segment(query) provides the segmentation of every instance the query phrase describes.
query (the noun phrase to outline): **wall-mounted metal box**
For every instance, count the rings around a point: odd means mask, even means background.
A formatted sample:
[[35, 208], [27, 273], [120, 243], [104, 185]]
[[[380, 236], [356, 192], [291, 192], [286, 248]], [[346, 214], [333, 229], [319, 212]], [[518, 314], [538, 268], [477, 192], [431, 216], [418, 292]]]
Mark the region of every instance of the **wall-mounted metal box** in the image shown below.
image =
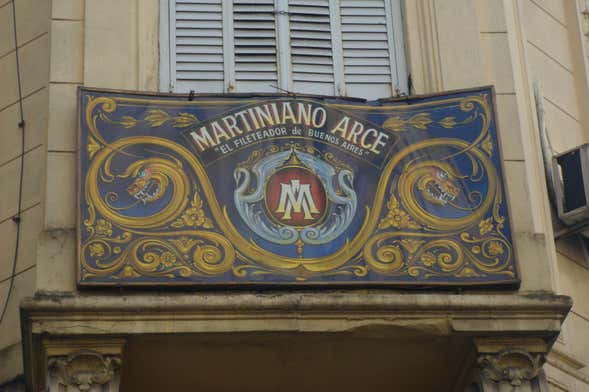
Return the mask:
[[570, 225], [586, 221], [589, 221], [589, 144], [585, 144], [576, 148], [554, 156], [552, 161], [554, 174], [553, 178], [556, 197], [557, 210], [559, 218], [565, 223]]

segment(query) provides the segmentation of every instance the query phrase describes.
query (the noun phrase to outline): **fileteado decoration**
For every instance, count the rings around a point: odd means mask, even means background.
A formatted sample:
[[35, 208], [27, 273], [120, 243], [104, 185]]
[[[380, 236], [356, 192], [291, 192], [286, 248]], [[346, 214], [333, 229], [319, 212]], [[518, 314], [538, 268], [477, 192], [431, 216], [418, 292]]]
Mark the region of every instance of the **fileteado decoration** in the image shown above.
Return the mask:
[[485, 88], [400, 100], [364, 102], [353, 100], [277, 95], [261, 97], [197, 96], [191, 101], [180, 95], [151, 95], [80, 88], [78, 278], [81, 286], [102, 285], [422, 285], [426, 286], [515, 285], [519, 282], [513, 251], [494, 116], [492, 88]]

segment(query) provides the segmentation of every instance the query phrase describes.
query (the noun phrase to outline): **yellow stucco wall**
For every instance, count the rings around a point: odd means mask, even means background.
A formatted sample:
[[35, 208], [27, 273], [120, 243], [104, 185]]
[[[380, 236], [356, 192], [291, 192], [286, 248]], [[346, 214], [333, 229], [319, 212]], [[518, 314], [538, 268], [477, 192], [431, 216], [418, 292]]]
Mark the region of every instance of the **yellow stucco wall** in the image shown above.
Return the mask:
[[[26, 124], [24, 147], [24, 179], [23, 183], [19, 254], [16, 264], [14, 283], [5, 317], [0, 327], [0, 382], [13, 377], [22, 371], [19, 320], [19, 304], [21, 299], [33, 294], [36, 280], [36, 249], [37, 239], [42, 227], [42, 180], [45, 170], [45, 163], [48, 102], [49, 59], [50, 43], [49, 33], [50, 1], [18, 0], [14, 3], [16, 14], [16, 34], [20, 64], [24, 119]], [[0, 306], [4, 306], [8, 293], [15, 251], [17, 226], [11, 218], [18, 213], [18, 193], [21, 164], [21, 132], [19, 128], [20, 116], [12, 1], [0, 0]]]
[[[519, 4], [522, 15], [528, 76], [531, 83], [538, 82], [544, 105], [546, 128], [556, 154], [589, 142], [589, 111], [586, 45], [584, 26], [587, 22], [587, 17], [581, 14], [582, 8], [578, 7], [575, 1], [563, 0], [521, 0]], [[574, 300], [573, 308], [565, 323], [562, 334], [555, 346], [555, 352], [565, 354], [564, 363], [568, 359], [578, 360], [580, 364], [572, 367], [589, 365], [589, 308], [587, 300], [589, 296], [589, 272], [585, 258], [578, 242], [568, 241], [561, 241], [556, 244], [559, 292], [571, 296]], [[581, 381], [580, 378], [586, 377], [589, 373], [586, 368], [579, 368], [579, 374], [570, 374], [557, 368], [563, 367], [563, 360], [557, 360], [557, 355], [553, 355], [547, 368], [548, 379], [555, 390], [588, 390], [589, 380]]]

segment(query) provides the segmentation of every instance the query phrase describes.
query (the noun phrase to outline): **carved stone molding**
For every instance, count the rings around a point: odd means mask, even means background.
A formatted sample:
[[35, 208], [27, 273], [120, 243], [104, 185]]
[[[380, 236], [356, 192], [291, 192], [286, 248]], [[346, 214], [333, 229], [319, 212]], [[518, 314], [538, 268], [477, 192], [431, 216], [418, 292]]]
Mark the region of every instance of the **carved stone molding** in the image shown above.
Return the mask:
[[483, 377], [487, 378], [496, 382], [500, 382], [504, 381], [515, 387], [521, 386], [524, 381], [530, 381], [537, 377], [542, 365], [544, 359], [542, 354], [531, 354], [525, 350], [517, 349], [506, 349], [496, 354], [480, 356], [477, 361], [481, 369]]
[[48, 383], [51, 391], [53, 386], [61, 384], [65, 386], [74, 388], [81, 392], [88, 391], [95, 385], [104, 385], [116, 380], [121, 364], [120, 356], [103, 355], [97, 352], [86, 350], [81, 350], [67, 356], [48, 357]]

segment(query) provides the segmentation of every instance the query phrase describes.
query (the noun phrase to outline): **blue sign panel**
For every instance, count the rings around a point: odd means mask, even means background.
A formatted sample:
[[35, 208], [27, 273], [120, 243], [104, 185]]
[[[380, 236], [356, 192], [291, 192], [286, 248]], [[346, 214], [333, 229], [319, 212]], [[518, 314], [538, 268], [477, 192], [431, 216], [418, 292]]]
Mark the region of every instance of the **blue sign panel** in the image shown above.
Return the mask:
[[147, 95], [81, 88], [79, 92], [80, 123], [79, 154], [78, 274], [80, 285], [378, 285], [464, 286], [518, 283], [503, 183], [491, 87], [394, 101], [365, 101], [293, 95], [239, 96], [209, 96]]

